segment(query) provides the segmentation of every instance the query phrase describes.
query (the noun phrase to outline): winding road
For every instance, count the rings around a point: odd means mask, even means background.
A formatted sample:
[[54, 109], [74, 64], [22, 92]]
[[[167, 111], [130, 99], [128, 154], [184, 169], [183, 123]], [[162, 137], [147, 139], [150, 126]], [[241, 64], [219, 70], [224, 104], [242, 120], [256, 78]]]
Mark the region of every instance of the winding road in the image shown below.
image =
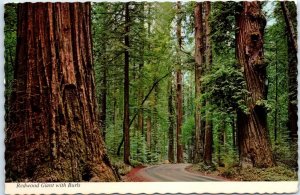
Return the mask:
[[218, 179], [193, 173], [186, 171], [185, 168], [191, 164], [164, 164], [160, 165], [152, 166], [145, 168], [143, 168], [135, 174], [139, 177], [147, 179], [148, 181], [165, 182], [163, 181], [169, 182], [173, 181], [182, 182], [189, 182], [203, 181], [201, 182], [210, 181], [220, 181], [222, 180]]

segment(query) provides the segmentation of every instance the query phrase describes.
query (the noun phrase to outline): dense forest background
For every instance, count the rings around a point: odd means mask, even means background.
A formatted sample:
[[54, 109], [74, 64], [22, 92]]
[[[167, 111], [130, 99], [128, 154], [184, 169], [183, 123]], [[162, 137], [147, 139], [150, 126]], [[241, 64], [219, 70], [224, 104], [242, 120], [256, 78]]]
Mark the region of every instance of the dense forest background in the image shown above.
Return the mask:
[[[297, 115], [297, 23], [296, 18], [297, 10], [294, 2], [228, 2], [158, 2], [91, 3], [91, 15], [76, 30], [85, 29], [86, 21], [90, 21], [90, 27], [95, 88], [95, 108], [100, 126], [99, 134], [103, 138], [110, 163], [105, 164], [113, 167], [122, 175], [126, 174], [132, 166], [168, 163], [194, 163], [193, 168], [204, 172], [218, 172], [227, 177], [240, 177], [244, 180], [295, 180], [297, 176], [297, 142], [298, 138]], [[16, 47], [20, 33], [20, 14], [24, 14], [18, 4], [5, 4], [5, 81], [6, 113], [11, 113], [13, 109], [21, 108], [11, 103], [16, 89], [14, 85], [18, 80], [16, 75], [21, 73], [20, 64], [21, 55], [28, 55]], [[10, 114], [6, 114], [7, 126], [15, 122]], [[14, 147], [8, 141], [11, 135], [7, 130], [7, 151]], [[12, 180], [19, 180], [12, 170], [10, 175], [6, 176]], [[14, 159], [13, 154], [6, 152], [6, 161]], [[91, 176], [74, 177], [74, 173], [72, 179], [83, 180], [85, 177], [91, 180]], [[82, 21], [75, 17], [74, 22]]]

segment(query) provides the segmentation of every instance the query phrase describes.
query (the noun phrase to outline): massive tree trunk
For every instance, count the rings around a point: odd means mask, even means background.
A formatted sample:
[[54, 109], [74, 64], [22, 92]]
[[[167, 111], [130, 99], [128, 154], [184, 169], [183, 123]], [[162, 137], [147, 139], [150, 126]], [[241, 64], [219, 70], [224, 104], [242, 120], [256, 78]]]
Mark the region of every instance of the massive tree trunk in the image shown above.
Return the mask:
[[[195, 98], [196, 100], [200, 97], [201, 93], [201, 83], [200, 81], [203, 68], [203, 36], [203, 31], [202, 10], [202, 3], [198, 2], [194, 10], [195, 24]], [[201, 103], [197, 101], [195, 111], [195, 147], [193, 163], [198, 163], [201, 161], [203, 154], [203, 134], [201, 126]]]
[[90, 3], [25, 3], [18, 6], [18, 24], [17, 59], [14, 76], [15, 82], [11, 96], [11, 100], [9, 116], [10, 119], [6, 129], [6, 181], [30, 181], [41, 182], [60, 181], [115, 181], [119, 178], [112, 168], [105, 150], [104, 144], [100, 134], [98, 114], [96, 103], [93, 66], [92, 68], [92, 51], [90, 17]]
[[125, 56], [124, 63], [125, 61], [124, 68], [124, 113], [123, 126], [124, 146], [124, 163], [126, 164], [130, 164], [130, 139], [129, 110], [129, 30], [130, 32], [129, 24], [130, 20], [129, 15], [129, 2], [128, 2], [124, 4], [125, 8], [125, 31], [124, 42], [126, 47], [125, 50]]
[[174, 117], [173, 99], [173, 92], [172, 81], [170, 80], [168, 84], [169, 85], [168, 87], [169, 93], [168, 102], [169, 120], [169, 125], [168, 138], [169, 142], [168, 147], [168, 159], [170, 163], [174, 163], [174, 122], [175, 124]]
[[289, 96], [288, 109], [288, 127], [290, 131], [290, 138], [293, 143], [297, 143], [298, 137], [297, 133], [298, 129], [297, 123], [298, 119], [297, 110], [298, 112], [297, 105], [297, 73], [298, 75], [297, 68], [297, 35], [295, 32], [292, 19], [288, 8], [287, 7], [287, 2], [282, 1], [281, 4], [282, 9], [286, 24], [286, 26], [288, 33], [288, 60], [289, 58], [288, 65], [288, 78], [289, 76], [288, 83], [288, 92]]
[[[205, 131], [204, 142], [204, 146], [203, 159], [205, 164], [210, 165], [212, 164], [213, 140], [212, 123], [211, 118], [211, 114], [209, 110], [207, 110], [206, 113]], [[211, 28], [209, 22], [209, 21], [211, 6], [210, 2], [206, 1], [205, 4], [205, 42], [206, 46], [205, 53], [205, 57], [206, 71], [209, 72], [211, 68], [212, 62], [212, 56], [211, 37]], [[209, 107], [210, 102], [207, 99], [206, 104], [206, 106]]]
[[238, 18], [238, 28], [239, 30], [237, 38], [237, 55], [240, 67], [243, 72], [246, 81], [247, 89], [250, 93], [250, 94], [246, 101], [249, 114], [238, 110], [237, 118], [239, 153], [240, 153], [240, 162], [243, 167], [251, 166], [260, 167], [269, 167], [274, 165], [270, 142], [267, 127], [267, 112], [264, 103], [266, 92], [266, 65], [263, 60], [263, 38], [266, 21], [264, 15], [262, 14], [260, 2], [255, 1], [251, 2], [243, 2], [243, 9]]
[[178, 58], [176, 74], [176, 99], [177, 123], [176, 131], [177, 149], [177, 163], [183, 163], [183, 154], [182, 137], [182, 133], [183, 113], [183, 106], [182, 79], [181, 62], [180, 55], [180, 51], [182, 46], [181, 27], [182, 17], [180, 13], [181, 11], [181, 3], [177, 1], [177, 26], [176, 33], [178, 44], [178, 50], [177, 48]]

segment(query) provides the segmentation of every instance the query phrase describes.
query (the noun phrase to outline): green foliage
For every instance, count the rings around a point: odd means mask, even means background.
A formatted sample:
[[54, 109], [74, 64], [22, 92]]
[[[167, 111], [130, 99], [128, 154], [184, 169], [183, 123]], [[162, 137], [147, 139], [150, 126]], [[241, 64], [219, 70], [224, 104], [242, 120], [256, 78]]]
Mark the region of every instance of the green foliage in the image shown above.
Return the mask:
[[202, 172], [203, 173], [208, 174], [212, 173], [217, 170], [216, 167], [216, 165], [215, 164], [209, 165], [207, 165], [202, 162], [194, 165], [193, 164], [193, 168], [191, 169]]
[[195, 117], [193, 115], [189, 115], [185, 120], [182, 127], [182, 132], [183, 132], [182, 136], [182, 140], [183, 144], [189, 144], [187, 143], [193, 142], [193, 135], [192, 137], [194, 130], [195, 132]]
[[202, 85], [206, 90], [204, 94], [200, 97], [202, 102], [204, 102], [209, 99], [215, 107], [214, 108], [226, 113], [230, 113], [238, 109], [240, 109], [247, 113], [247, 109], [245, 100], [248, 95], [248, 91], [246, 89], [246, 84], [242, 72], [232, 67], [223, 65], [215, 64], [213, 70], [202, 78]]
[[287, 140], [287, 136], [286, 139], [277, 141], [273, 148], [273, 154], [276, 161], [277, 162], [285, 165], [296, 170], [296, 167], [298, 167], [298, 159], [297, 144], [291, 144], [284, 140]]
[[147, 163], [147, 149], [145, 137], [139, 132], [137, 132], [136, 131], [135, 136], [131, 136], [131, 155], [132, 157], [131, 162], [133, 166], [141, 165], [143, 163]]
[[[10, 4], [5, 4], [5, 12], [4, 16], [5, 24], [4, 29], [5, 37], [4, 41], [5, 51], [4, 53], [5, 61], [4, 67], [5, 71], [5, 95], [7, 101], [9, 96], [10, 96], [12, 89], [14, 72], [15, 60], [16, 53], [17, 33], [17, 4], [9, 3]], [[6, 100], [6, 106], [7, 106], [7, 102]]]
[[214, 49], [215, 51], [218, 55], [226, 53], [230, 50], [235, 48], [235, 43], [236, 23], [235, 18], [236, 16], [242, 8], [240, 3], [231, 1], [223, 2], [219, 1], [221, 2], [212, 2], [212, 11], [210, 19], [212, 30], [212, 39], [214, 43], [217, 43]]

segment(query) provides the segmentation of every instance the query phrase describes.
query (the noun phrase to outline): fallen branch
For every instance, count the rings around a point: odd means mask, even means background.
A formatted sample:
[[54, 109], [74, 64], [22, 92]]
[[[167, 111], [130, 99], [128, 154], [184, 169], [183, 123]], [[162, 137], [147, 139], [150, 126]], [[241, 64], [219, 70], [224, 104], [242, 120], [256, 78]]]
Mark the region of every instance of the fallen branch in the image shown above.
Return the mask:
[[[130, 128], [135, 119], [139, 112], [139, 111], [154, 89], [157, 84], [162, 80], [167, 77], [167, 76], [173, 72], [173, 70], [172, 70], [165, 75], [154, 82], [151, 88], [147, 94], [144, 98], [142, 102], [138, 108], [137, 112], [134, 115], [130, 122], [129, 127]], [[117, 154], [119, 157], [120, 155], [121, 148], [124, 142], [124, 135], [123, 133], [122, 139], [118, 147]]]

